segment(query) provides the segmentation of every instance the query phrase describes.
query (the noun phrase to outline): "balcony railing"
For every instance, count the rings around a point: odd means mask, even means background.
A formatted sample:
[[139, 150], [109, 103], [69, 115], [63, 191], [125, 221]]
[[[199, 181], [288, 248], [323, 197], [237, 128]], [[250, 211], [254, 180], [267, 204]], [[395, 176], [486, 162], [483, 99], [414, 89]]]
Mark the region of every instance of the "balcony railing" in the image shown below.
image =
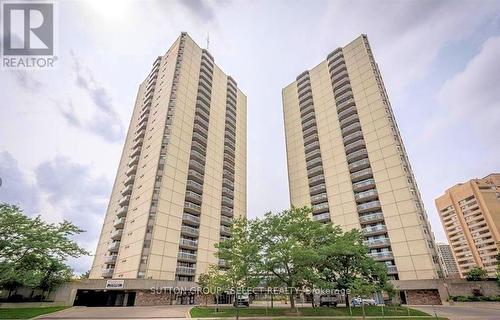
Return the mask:
[[190, 160], [189, 163], [189, 168], [192, 169], [197, 170], [198, 172], [203, 174], [204, 172], [204, 165], [200, 163], [195, 160]]
[[123, 196], [130, 195], [132, 191], [133, 187], [133, 186], [129, 184], [125, 188], [121, 190], [121, 193]]
[[357, 182], [362, 180], [367, 179], [372, 177], [372, 172], [371, 168], [366, 168], [368, 169], [364, 169], [351, 174], [351, 178], [352, 182]]
[[307, 170], [309, 178], [310, 177], [312, 177], [318, 174], [323, 173], [323, 168], [320, 164], [320, 166], [317, 166], [311, 169]]
[[347, 108], [341, 112], [338, 113], [338, 117], [341, 121], [352, 115], [356, 114], [356, 107], [353, 105], [348, 108]]
[[398, 273], [397, 267], [394, 265], [386, 265], [388, 272], [388, 274], [394, 274]]
[[366, 215], [363, 215], [359, 217], [360, 224], [361, 223], [369, 223], [383, 220], [384, 218], [383, 213], [381, 212], [377, 212]]
[[344, 137], [343, 140], [344, 144], [348, 144], [357, 140], [364, 137], [361, 131], [357, 131]]
[[204, 178], [203, 174], [200, 173], [194, 170], [190, 169], [189, 171], [188, 169], [188, 178], [193, 180], [194, 181], [198, 181], [196, 182], [202, 183], [204, 179], [202, 178]]
[[353, 190], [357, 192], [362, 191], [373, 188], [375, 186], [375, 182], [374, 179], [368, 179], [361, 181], [353, 184]]
[[365, 141], [363, 140], [360, 140], [353, 142], [345, 146], [346, 153], [349, 154], [353, 152], [357, 151], [365, 147]]
[[368, 153], [366, 149], [362, 149], [348, 154], [347, 157], [347, 161], [350, 163], [367, 157], [368, 155]]
[[225, 216], [221, 216], [220, 220], [221, 222], [221, 224], [228, 225], [232, 225], [233, 221], [233, 219]]
[[308, 180], [311, 187], [323, 182], [324, 182], [324, 174], [309, 178], [309, 180]]
[[320, 193], [326, 190], [326, 188], [325, 184], [321, 184], [310, 188], [309, 190], [311, 195], [316, 195], [314, 194]]
[[137, 165], [133, 165], [133, 166], [129, 168], [126, 172], [126, 176], [130, 176], [136, 173], [137, 169]]
[[311, 203], [314, 204], [327, 201], [328, 198], [326, 193], [322, 193], [317, 195], [311, 196]]
[[110, 278], [112, 277], [114, 272], [114, 268], [109, 268], [102, 271], [102, 277], [105, 278]]
[[193, 267], [177, 267], [176, 269], [176, 273], [179, 275], [195, 275], [196, 271], [197, 270]]
[[370, 165], [369, 159], [368, 158], [364, 158], [364, 159], [359, 160], [349, 164], [349, 169], [351, 173], [364, 169], [368, 168]]
[[309, 169], [315, 167], [316, 165], [320, 165], [322, 163], [322, 159], [320, 158], [317, 158], [313, 159], [309, 161], [307, 161], [307, 169]]
[[134, 156], [136, 157], [132, 157], [128, 163], [128, 165], [129, 167], [134, 165], [138, 163], [139, 159], [139, 156]]
[[120, 202], [118, 202], [120, 206], [124, 206], [128, 205], [128, 204], [130, 200], [130, 195], [128, 195], [123, 197], [118, 201]]
[[124, 217], [120, 217], [122, 218], [119, 218], [115, 220], [114, 219], [113, 226], [118, 229], [119, 228], [123, 228], [125, 222], [125, 218]]
[[118, 241], [116, 242], [112, 242], [108, 247], [108, 251], [113, 252], [118, 252], [120, 246], [120, 242]]
[[105, 263], [108, 264], [115, 264], [117, 260], [117, 255], [109, 255], [111, 256], [106, 256], [105, 259]]
[[[305, 146], [305, 152], [307, 153], [314, 149], [320, 148], [319, 147], [319, 142], [317, 141], [311, 143], [308, 139], [307, 143], [306, 141], [304, 142]], [[318, 137], [316, 135], [316, 141]]]
[[130, 185], [132, 185], [135, 179], [135, 175], [130, 175], [132, 176], [129, 176], [125, 179], [124, 184], [125, 186]]
[[328, 210], [329, 208], [329, 207], [328, 203], [319, 203], [321, 204], [316, 204], [312, 206], [313, 213], [320, 213]]
[[199, 225], [200, 223], [200, 218], [197, 216], [187, 213], [183, 213], [183, 221], [186, 223], [194, 225]]
[[[199, 235], [199, 229], [197, 228], [189, 227], [191, 226], [182, 225], [181, 228], [181, 234], [183, 234], [194, 237], [198, 237]], [[196, 220], [195, 218], [194, 220]]]
[[222, 206], [221, 209], [221, 213], [226, 216], [231, 217], [233, 217], [233, 209], [225, 206]]
[[232, 180], [225, 178], [223, 178], [223, 186], [233, 189], [231, 188], [234, 188], [234, 182]]
[[355, 102], [353, 98], [350, 98], [345, 101], [341, 102], [337, 104], [337, 111], [340, 112], [341, 112], [350, 107], [355, 105]]
[[111, 239], [115, 240], [119, 240], [122, 236], [123, 232], [123, 229], [115, 229], [115, 230], [111, 232]]
[[361, 130], [361, 126], [359, 122], [355, 122], [341, 129], [342, 135], [345, 136], [355, 132], [359, 130]]
[[188, 180], [187, 183], [187, 189], [193, 191], [197, 192], [201, 194], [203, 190], [203, 185], [197, 182], [192, 180]]
[[191, 248], [197, 248], [198, 244], [198, 241], [194, 240], [187, 239], [181, 238], [180, 241], [179, 245], [182, 247]]
[[389, 238], [380, 238], [376, 239], [372, 239], [364, 241], [364, 244], [369, 247], [372, 248], [389, 246], [390, 245], [390, 241]]
[[197, 255], [192, 253], [180, 252], [178, 254], [178, 260], [184, 261], [195, 262], [196, 262]]
[[186, 200], [193, 201], [199, 204], [201, 204], [202, 200], [202, 195], [199, 194], [195, 192], [187, 190], [185, 196]]
[[125, 207], [121, 207], [117, 212], [117, 216], [119, 217], [123, 217], [126, 216], [126, 215], [128, 211], [128, 206], [123, 206]]
[[357, 205], [357, 209], [359, 213], [377, 210], [381, 209], [381, 206], [380, 201], [376, 200], [377, 201], [372, 201], [370, 202]]
[[356, 201], [366, 201], [374, 199], [378, 197], [378, 193], [377, 190], [373, 189], [370, 190], [355, 194], [355, 197]]
[[366, 235], [373, 234], [381, 233], [385, 233], [387, 230], [386, 226], [384, 225], [375, 225], [377, 226], [368, 227], [361, 229], [362, 233]]
[[321, 222], [330, 221], [330, 213], [328, 212], [324, 213], [318, 214], [312, 216], [312, 220], [314, 221]]
[[387, 251], [389, 252], [383, 252], [369, 253], [369, 257], [370, 255], [373, 259], [378, 261], [383, 260], [389, 260], [394, 258], [392, 252]]
[[223, 225], [221, 225], [220, 228], [220, 233], [226, 235], [230, 235], [231, 233], [231, 228]]

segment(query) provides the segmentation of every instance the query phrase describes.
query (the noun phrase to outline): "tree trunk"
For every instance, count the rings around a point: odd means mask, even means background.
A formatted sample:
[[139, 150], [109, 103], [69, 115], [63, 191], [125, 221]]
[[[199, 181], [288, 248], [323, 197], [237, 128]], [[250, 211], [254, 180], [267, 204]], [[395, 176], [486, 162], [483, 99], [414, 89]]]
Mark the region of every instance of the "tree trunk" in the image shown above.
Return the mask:
[[290, 304], [290, 308], [293, 309], [295, 309], [295, 305], [294, 294], [292, 291], [289, 295]]
[[239, 318], [239, 305], [237, 293], [235, 293], [235, 299], [236, 315], [236, 320], [240, 319]]
[[349, 307], [350, 306], [349, 295], [346, 291], [345, 295], [345, 299], [346, 307]]
[[314, 294], [311, 294], [311, 304], [313, 308], [315, 307]]
[[273, 292], [271, 292], [271, 308], [275, 307], [274, 306], [273, 293]]

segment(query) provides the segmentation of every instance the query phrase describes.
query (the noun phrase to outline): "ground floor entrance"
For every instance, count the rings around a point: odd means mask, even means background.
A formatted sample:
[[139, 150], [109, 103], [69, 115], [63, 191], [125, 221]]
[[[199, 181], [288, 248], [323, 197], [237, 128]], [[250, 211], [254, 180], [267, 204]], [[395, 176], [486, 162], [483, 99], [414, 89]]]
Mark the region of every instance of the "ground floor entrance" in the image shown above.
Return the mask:
[[88, 290], [78, 289], [75, 298], [73, 305], [76, 306], [100, 307], [107, 306], [134, 306], [135, 303], [136, 293], [135, 291], [117, 290]]

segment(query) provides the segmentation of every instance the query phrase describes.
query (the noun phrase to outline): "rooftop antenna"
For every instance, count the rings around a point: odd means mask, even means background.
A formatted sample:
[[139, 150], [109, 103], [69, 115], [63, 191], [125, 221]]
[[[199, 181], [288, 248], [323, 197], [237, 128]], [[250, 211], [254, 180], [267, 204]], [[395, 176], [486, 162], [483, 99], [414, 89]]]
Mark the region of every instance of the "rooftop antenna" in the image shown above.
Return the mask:
[[210, 42], [209, 37], [209, 32], [207, 32], [207, 34], [206, 43], [207, 41], [206, 46], [207, 52], [209, 50], [209, 46]]

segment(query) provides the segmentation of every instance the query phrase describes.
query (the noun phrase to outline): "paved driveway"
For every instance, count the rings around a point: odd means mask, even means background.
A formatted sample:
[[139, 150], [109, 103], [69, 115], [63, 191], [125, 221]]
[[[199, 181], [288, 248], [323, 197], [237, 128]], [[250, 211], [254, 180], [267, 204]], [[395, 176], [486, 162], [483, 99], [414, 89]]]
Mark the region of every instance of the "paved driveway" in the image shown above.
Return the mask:
[[139, 307], [76, 307], [54, 314], [41, 317], [37, 319], [117, 319], [175, 319], [173, 318], [185, 319], [186, 312], [192, 307], [190, 306], [179, 305], [175, 306], [161, 306]]
[[484, 305], [479, 306], [434, 306], [436, 307], [428, 306], [411, 306], [411, 307], [428, 313], [434, 316], [434, 309], [438, 316], [446, 317], [452, 320], [500, 320], [500, 310], [498, 306], [490, 305], [491, 306]]

